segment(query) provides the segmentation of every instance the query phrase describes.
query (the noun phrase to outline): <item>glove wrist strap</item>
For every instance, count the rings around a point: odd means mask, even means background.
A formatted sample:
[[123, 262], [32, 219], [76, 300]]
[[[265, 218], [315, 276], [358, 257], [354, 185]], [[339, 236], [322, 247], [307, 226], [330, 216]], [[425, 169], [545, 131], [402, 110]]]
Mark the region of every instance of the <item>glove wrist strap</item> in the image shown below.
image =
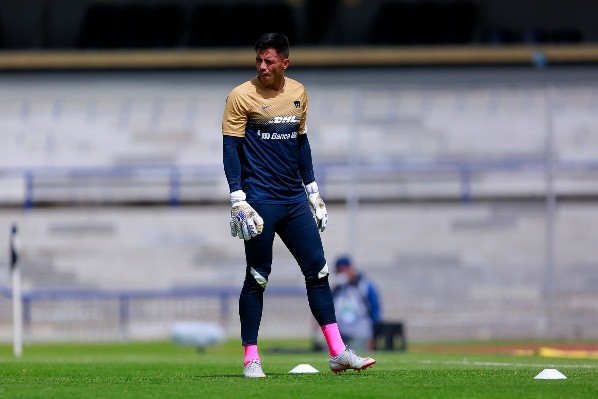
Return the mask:
[[317, 183], [315, 181], [305, 186], [306, 191], [309, 195], [318, 193], [319, 192]]
[[246, 195], [242, 190], [238, 190], [230, 193], [231, 204], [235, 205], [233, 204], [246, 200]]

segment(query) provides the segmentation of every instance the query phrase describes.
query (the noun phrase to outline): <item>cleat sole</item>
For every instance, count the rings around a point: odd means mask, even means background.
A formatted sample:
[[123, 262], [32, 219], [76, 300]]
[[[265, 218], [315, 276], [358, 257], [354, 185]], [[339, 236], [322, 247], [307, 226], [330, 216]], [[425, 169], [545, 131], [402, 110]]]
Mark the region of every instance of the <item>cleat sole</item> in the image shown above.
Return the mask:
[[374, 360], [373, 362], [365, 365], [360, 368], [353, 368], [349, 367], [342, 369], [331, 369], [332, 372], [336, 374], [344, 372], [351, 369], [357, 372], [359, 372], [363, 370], [365, 370], [373, 366], [376, 362]]

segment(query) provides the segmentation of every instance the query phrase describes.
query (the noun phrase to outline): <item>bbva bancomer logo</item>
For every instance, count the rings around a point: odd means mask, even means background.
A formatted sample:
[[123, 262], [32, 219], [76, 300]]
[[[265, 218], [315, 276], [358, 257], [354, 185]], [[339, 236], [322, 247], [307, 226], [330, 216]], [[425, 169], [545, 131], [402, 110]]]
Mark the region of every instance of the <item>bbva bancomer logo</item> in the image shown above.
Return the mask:
[[272, 132], [274, 133], [266, 132], [260, 132], [262, 131], [258, 129], [257, 134], [261, 139], [270, 140], [268, 139], [277, 140], [284, 140], [297, 138], [298, 134], [298, 132], [286, 133], [280, 133]]

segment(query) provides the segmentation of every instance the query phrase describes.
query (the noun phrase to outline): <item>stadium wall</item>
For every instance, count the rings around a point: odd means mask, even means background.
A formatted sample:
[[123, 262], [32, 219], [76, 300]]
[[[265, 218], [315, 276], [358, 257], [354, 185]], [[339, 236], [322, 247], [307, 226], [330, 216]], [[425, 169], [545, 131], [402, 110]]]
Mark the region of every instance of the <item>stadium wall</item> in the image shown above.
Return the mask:
[[[594, 339], [598, 336], [595, 250], [597, 233], [596, 172], [598, 77], [591, 68], [552, 68], [294, 70], [290, 75], [306, 83], [310, 96], [309, 132], [319, 181], [329, 202], [330, 228], [322, 235], [329, 263], [341, 253], [352, 253], [357, 264], [381, 286], [385, 318], [404, 320], [411, 340], [539, 338]], [[239, 334], [233, 294], [223, 303], [208, 289], [221, 286], [233, 291], [241, 285], [243, 263], [242, 244], [229, 236], [227, 190], [220, 162], [220, 119], [227, 90], [250, 76], [248, 71], [8, 73], [0, 76], [0, 116], [5, 132], [0, 150], [2, 195], [0, 242], [8, 242], [9, 228], [14, 221], [20, 225], [25, 292], [32, 295], [29, 340], [92, 339], [147, 339], [167, 336], [169, 324], [182, 317], [222, 322], [231, 338]], [[302, 279], [284, 247], [276, 241], [272, 286], [289, 287], [289, 296], [269, 301], [262, 331], [264, 336], [310, 336], [311, 328], [306, 301], [301, 295]], [[0, 338], [10, 339], [10, 303], [5, 295], [0, 298]], [[179, 203], [171, 203], [171, 187], [159, 168], [180, 172]], [[120, 297], [143, 292], [154, 295], [130, 298], [127, 334], [122, 334]], [[78, 299], [49, 300], [43, 292], [79, 292]], [[164, 296], [189, 289], [199, 289], [194, 297]], [[9, 285], [6, 273], [0, 285]]]

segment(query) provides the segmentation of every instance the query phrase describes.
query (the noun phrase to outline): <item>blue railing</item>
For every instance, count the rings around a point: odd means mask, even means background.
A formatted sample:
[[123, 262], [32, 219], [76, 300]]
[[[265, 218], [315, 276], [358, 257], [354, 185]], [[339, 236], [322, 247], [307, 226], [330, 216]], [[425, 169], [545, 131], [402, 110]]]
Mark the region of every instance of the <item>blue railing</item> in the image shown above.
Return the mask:
[[[232, 315], [231, 301], [237, 302], [241, 287], [188, 287], [157, 290], [148, 289], [144, 290], [111, 290], [89, 289], [39, 289], [21, 293], [23, 317], [23, 323], [25, 331], [30, 331], [33, 327], [32, 310], [36, 303], [59, 301], [80, 301], [93, 300], [116, 301], [118, 305], [118, 323], [119, 335], [125, 338], [129, 336], [129, 329], [131, 322], [131, 314], [130, 309], [132, 300], [181, 299], [197, 298], [212, 299], [217, 298], [219, 303], [219, 322], [225, 325]], [[265, 294], [266, 296], [281, 297], [305, 297], [305, 288], [296, 286], [280, 286], [276, 287], [269, 287]], [[0, 285], [0, 297], [12, 298], [12, 289]]]
[[[164, 179], [168, 186], [163, 199], [173, 206], [180, 205], [183, 199], [181, 191], [184, 178], [199, 177], [225, 181], [222, 165], [140, 165], [128, 166], [96, 167], [0, 168], [0, 177], [22, 177], [24, 186], [23, 206], [28, 209], [36, 205], [36, 190], [43, 179], [57, 177], [77, 179], [86, 179], [106, 177], [115, 178], [158, 176]], [[328, 162], [315, 165], [316, 173], [321, 190], [325, 193], [329, 175], [333, 172], [343, 171], [347, 174], [354, 172], [356, 179], [382, 173], [393, 173], [399, 175], [423, 173], [455, 173], [458, 177], [460, 200], [466, 202], [471, 201], [471, 192], [472, 176], [481, 173], [497, 173], [521, 170], [548, 171], [548, 164], [544, 158], [508, 158], [496, 160], [469, 160], [422, 162], [410, 162], [404, 161], [352, 164], [345, 162]], [[577, 171], [585, 171], [593, 173], [598, 171], [598, 160], [584, 160], [582, 161], [555, 161], [553, 165], [554, 172]]]

